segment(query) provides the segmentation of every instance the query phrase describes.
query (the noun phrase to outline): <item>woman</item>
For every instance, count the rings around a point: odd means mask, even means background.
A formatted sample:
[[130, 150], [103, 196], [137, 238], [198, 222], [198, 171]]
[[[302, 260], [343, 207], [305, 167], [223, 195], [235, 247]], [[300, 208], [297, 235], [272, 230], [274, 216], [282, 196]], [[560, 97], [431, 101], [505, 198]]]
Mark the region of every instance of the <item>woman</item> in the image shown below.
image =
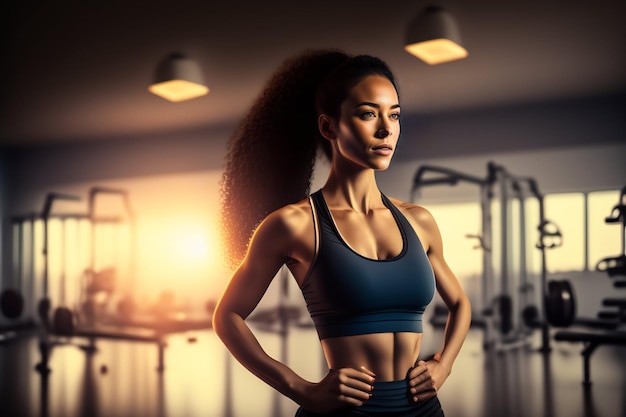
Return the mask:
[[[213, 315], [214, 330], [237, 359], [255, 375], [300, 405], [297, 416], [443, 416], [436, 394], [446, 380], [467, 333], [470, 321], [470, 303], [444, 259], [440, 234], [432, 216], [425, 208], [385, 197], [377, 187], [375, 172], [389, 167], [400, 133], [400, 105], [394, 76], [385, 63], [371, 56], [350, 56], [338, 51], [309, 51], [286, 62], [273, 77], [231, 140], [223, 178], [223, 220], [230, 257], [236, 269]], [[309, 382], [266, 354], [245, 322], [282, 266], [286, 264], [302, 291], [320, 340], [330, 371], [320, 382]], [[422, 335], [422, 315], [436, 288], [450, 310], [442, 348], [431, 360], [418, 360]], [[323, 188], [308, 196], [318, 143], [330, 159], [330, 172]]]

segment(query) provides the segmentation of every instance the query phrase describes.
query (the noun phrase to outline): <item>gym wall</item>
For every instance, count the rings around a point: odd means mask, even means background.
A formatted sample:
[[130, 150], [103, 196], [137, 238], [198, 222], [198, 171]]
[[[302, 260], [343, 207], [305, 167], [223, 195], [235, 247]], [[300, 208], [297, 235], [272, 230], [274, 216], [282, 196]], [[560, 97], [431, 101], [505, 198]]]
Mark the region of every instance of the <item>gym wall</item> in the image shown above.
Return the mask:
[[[402, 137], [396, 159], [389, 170], [378, 175], [381, 187], [388, 195], [408, 200], [414, 173], [421, 164], [437, 164], [482, 176], [488, 161], [496, 162], [515, 174], [535, 176], [542, 193], [620, 188], [626, 179], [626, 167], [623, 163], [626, 146], [620, 142], [626, 129], [616, 109], [625, 101], [610, 97], [559, 103], [537, 103], [537, 112], [531, 104], [478, 110], [446, 115], [410, 115], [404, 112]], [[69, 192], [91, 185], [122, 185], [128, 180], [165, 177], [195, 173], [219, 173], [226, 150], [226, 142], [235, 126], [224, 126], [138, 138], [116, 139], [23, 147], [5, 148], [3, 160], [5, 187], [1, 189], [3, 217], [39, 211], [48, 192]], [[463, 201], [476, 201], [475, 195], [441, 187], [441, 194], [428, 201], [452, 199]], [[322, 185], [326, 175], [327, 165], [320, 163], [312, 189]], [[4, 277], [8, 276], [7, 251], [2, 251]], [[200, 188], [193, 192], [205, 195], [209, 191]], [[210, 196], [216, 203], [218, 195]], [[578, 117], [585, 111], [588, 117]]]
[[0, 147], [0, 284], [2, 284], [4, 275], [3, 271], [4, 259], [3, 261], [5, 251], [2, 249], [9, 244], [4, 241], [9, 238], [9, 234], [5, 232], [7, 226], [6, 223], [8, 221], [6, 213], [8, 204], [6, 196], [8, 191], [6, 191], [8, 179], [7, 169], [6, 152]]
[[[487, 163], [492, 162], [505, 167], [510, 173], [522, 177], [531, 177], [536, 180], [540, 191], [544, 194], [567, 192], [585, 192], [614, 189], [621, 189], [626, 183], [626, 145], [612, 142], [593, 145], [521, 150], [513, 152], [487, 152], [481, 155], [457, 156], [442, 158], [422, 158], [411, 161], [395, 161], [387, 171], [380, 173], [378, 177], [381, 188], [401, 199], [410, 199], [413, 178], [419, 166], [430, 165], [448, 167], [461, 172], [484, 178], [487, 173]], [[441, 186], [426, 188], [420, 192], [419, 201], [424, 204], [455, 202], [478, 201], [478, 191], [474, 185], [460, 184], [453, 187]]]

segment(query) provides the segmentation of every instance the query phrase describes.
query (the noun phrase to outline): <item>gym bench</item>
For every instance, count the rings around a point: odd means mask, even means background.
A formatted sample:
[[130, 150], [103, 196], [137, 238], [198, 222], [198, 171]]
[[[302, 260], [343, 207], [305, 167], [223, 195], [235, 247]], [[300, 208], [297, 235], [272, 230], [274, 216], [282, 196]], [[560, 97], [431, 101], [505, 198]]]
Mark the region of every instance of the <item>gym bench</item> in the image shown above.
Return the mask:
[[626, 298], [607, 298], [602, 301], [603, 306], [610, 307], [617, 307], [617, 311], [613, 312], [616, 318], [621, 321], [626, 322]]
[[87, 338], [90, 344], [82, 347], [86, 349], [95, 349], [95, 339], [101, 339], [118, 340], [145, 343], [153, 343], [157, 345], [158, 353], [158, 362], [157, 369], [160, 373], [165, 369], [164, 360], [164, 351], [166, 344], [162, 335], [155, 332], [131, 330], [120, 331], [119, 329], [111, 328], [104, 326], [99, 326], [91, 328], [80, 328], [76, 329], [72, 337]]
[[626, 331], [614, 330], [616, 331], [598, 331], [584, 330], [580, 331], [568, 330], [563, 330], [555, 333], [554, 337], [556, 341], [579, 342], [583, 342], [585, 346], [581, 353], [584, 361], [584, 376], [583, 383], [587, 385], [591, 384], [590, 371], [590, 358], [595, 349], [602, 344], [607, 344], [626, 345]]
[[[108, 326], [97, 326], [93, 327], [77, 328], [73, 330], [72, 334], [60, 334], [44, 332], [40, 339], [39, 346], [41, 357], [41, 361], [37, 364], [36, 369], [41, 372], [49, 372], [48, 363], [52, 349], [57, 346], [75, 345], [87, 352], [95, 352], [97, 349], [95, 343], [96, 339], [122, 340], [124, 341], [146, 343], [154, 343], [157, 347], [157, 361], [158, 359], [157, 371], [163, 372], [165, 368], [164, 359], [164, 351], [167, 344], [163, 334], [145, 329], [129, 329], [122, 331], [119, 329]], [[88, 344], [84, 345], [73, 344], [69, 340], [74, 338], [87, 339]]]

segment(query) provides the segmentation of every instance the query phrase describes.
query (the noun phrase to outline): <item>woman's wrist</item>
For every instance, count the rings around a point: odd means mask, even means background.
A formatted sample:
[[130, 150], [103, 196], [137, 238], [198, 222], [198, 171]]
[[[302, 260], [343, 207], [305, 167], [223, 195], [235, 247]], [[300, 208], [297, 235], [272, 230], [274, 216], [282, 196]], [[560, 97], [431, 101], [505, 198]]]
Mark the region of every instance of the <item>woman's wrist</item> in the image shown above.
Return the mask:
[[295, 402], [300, 405], [306, 405], [307, 401], [309, 397], [313, 387], [313, 383], [307, 381], [300, 377], [296, 376], [286, 382], [286, 390], [284, 394]]

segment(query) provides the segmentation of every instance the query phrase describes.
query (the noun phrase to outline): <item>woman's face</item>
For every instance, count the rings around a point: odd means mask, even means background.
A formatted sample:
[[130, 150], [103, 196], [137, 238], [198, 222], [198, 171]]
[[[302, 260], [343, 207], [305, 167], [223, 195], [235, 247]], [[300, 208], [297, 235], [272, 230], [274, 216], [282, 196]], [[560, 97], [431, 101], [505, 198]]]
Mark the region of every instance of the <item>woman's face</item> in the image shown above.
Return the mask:
[[340, 106], [340, 118], [335, 124], [334, 157], [344, 159], [360, 167], [381, 170], [388, 168], [395, 150], [400, 132], [400, 108], [398, 96], [394, 85], [385, 77], [377, 75], [372, 75], [364, 78], [350, 90], [348, 96]]

